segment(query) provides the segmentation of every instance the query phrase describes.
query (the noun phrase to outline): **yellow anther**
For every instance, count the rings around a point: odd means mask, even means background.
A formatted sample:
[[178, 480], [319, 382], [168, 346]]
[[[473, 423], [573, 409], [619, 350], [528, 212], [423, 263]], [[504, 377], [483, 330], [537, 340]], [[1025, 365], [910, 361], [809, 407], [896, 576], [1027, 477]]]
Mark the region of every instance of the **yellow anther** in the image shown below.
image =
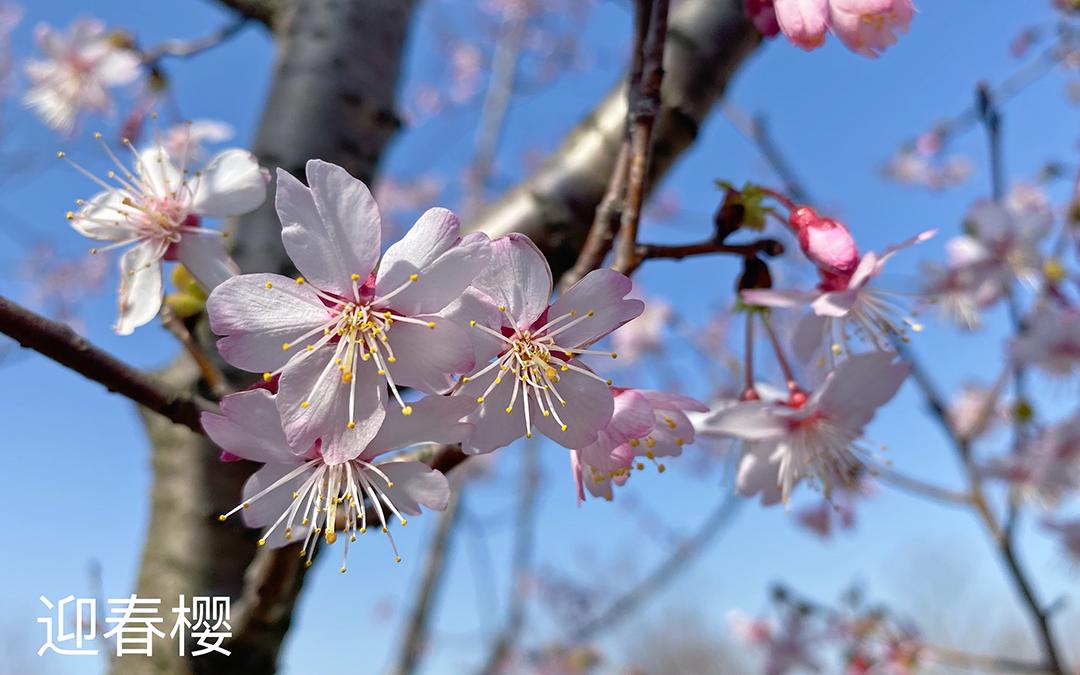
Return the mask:
[[400, 521], [400, 525], [402, 526], [406, 526], [408, 522], [407, 519], [402, 518]]
[[658, 469], [658, 473], [664, 473], [666, 469], [665, 465], [663, 464], [659, 464], [657, 468]]
[[672, 429], [676, 429], [677, 423], [672, 419], [670, 417], [664, 416], [663, 419], [667, 426]]
[[403, 560], [402, 559], [400, 556], [396, 556], [395, 558], [395, 562], [398, 563], [399, 563]]
[[305, 568], [309, 568], [312, 566], [313, 562], [312, 560], [308, 560], [304, 562]]
[[355, 421], [349, 421], [347, 424], [347, 428], [351, 430], [351, 429], [355, 429], [356, 425]]
[[469, 322], [469, 326], [471, 327], [475, 327], [477, 324], [478, 323], [474, 320], [470, 320]]
[[556, 377], [557, 373], [555, 369], [549, 366], [546, 370], [545, 374], [548, 378], [552, 378]]
[[355, 273], [351, 274], [351, 280], [355, 282], [356, 281], [360, 280], [360, 275]]
[[500, 305], [499, 304], [498, 309], [501, 312], [505, 312], [506, 310], [506, 306], [504, 305]]
[[410, 406], [404, 406], [402, 409], [402, 414], [406, 416], [410, 416], [413, 412], [413, 408]]
[[351, 381], [353, 376], [351, 371], [345, 371], [342, 375], [342, 382], [347, 383]]
[[314, 346], [310, 344], [305, 346], [306, 351], [312, 351], [314, 350]]
[[392, 481], [388, 481], [387, 487], [388, 489], [392, 489], [396, 486], [395, 485]]
[[651, 460], [655, 458], [655, 454], [650, 450], [649, 450], [645, 453], [647, 458]]
[[675, 444], [680, 447], [684, 445], [685, 445], [686, 441], [684, 439], [680, 438], [676, 438], [675, 440]]
[[563, 364], [560, 369], [563, 372], [565, 372], [569, 370], [569, 369], [568, 365], [564, 364]]
[[359, 531], [360, 534], [365, 534], [366, 532], [366, 527], [362, 527]]
[[436, 323], [432, 321], [428, 321], [430, 322], [427, 322], [427, 327], [430, 329], [435, 329], [436, 327]]
[[505, 412], [508, 414], [512, 413], [512, 407], [507, 406], [509, 407], [505, 408]]
[[479, 396], [475, 399], [478, 404], [482, 404], [484, 402], [485, 398], [483, 396]]
[[396, 357], [392, 356], [391, 356], [386, 360], [391, 364], [396, 362]]
[[344, 566], [342, 566], [339, 571], [343, 574], [346, 573], [346, 567]]
[[265, 287], [265, 288], [270, 289], [272, 289], [273, 285], [271, 282], [266, 282]]
[[594, 316], [595, 315], [595, 311], [591, 309], [587, 311], [587, 316], [590, 317]]
[[325, 535], [325, 540], [327, 544], [332, 544], [336, 542], [337, 536], [335, 532], [331, 531], [327, 531]]
[[300, 406], [302, 409], [306, 409], [309, 408], [309, 402], [307, 401], [305, 401], [301, 403]]
[[290, 343], [286, 342], [282, 344], [282, 349], [286, 351], [290, 348]]
[[636, 468], [638, 471], [644, 470], [645, 467], [643, 463], [637, 463]]
[[73, 211], [67, 211], [65, 215], [66, 219], [68, 220], [72, 220], [74, 219], [75, 215]]
[[62, 158], [66, 157], [66, 153], [63, 151], [58, 151], [56, 155], [58, 158]]
[[526, 438], [529, 439], [533, 438], [532, 437], [532, 433], [531, 432], [527, 432], [526, 434]]
[[272, 376], [270, 372], [264, 372], [262, 377], [263, 377], [264, 382], [268, 382], [272, 380]]
[[222, 514], [218, 516], [218, 520], [222, 522], [226, 521], [227, 517], [225, 514]]
[[303, 284], [305, 280], [304, 279], [302, 276], [296, 278], [296, 283], [299, 285]]
[[645, 438], [646, 447], [650, 448], [654, 448], [656, 444], [656, 439], [651, 436], [649, 436]]
[[562, 424], [561, 426], [561, 430], [563, 431], [567, 431], [568, 430], [568, 426], [566, 424]]
[[616, 359], [618, 358], [618, 354], [615, 352], [611, 352], [611, 354], [610, 355], [612, 359]]
[[418, 277], [418, 274], [410, 274], [409, 281], [413, 282], [417, 281]]
[[377, 370], [377, 375], [382, 376], [383, 376], [386, 374], [384, 369], [381, 369], [381, 368]]
[[548, 410], [544, 410], [542, 413], [543, 417], [548, 417], [550, 416], [550, 412]]
[[246, 509], [250, 507], [250, 502], [245, 502], [242, 504], [242, 508]]
[[610, 379], [606, 379], [605, 382], [608, 386], [611, 386], [613, 384], [613, 380], [609, 378]]
[[258, 546], [263, 546], [267, 543], [266, 542], [265, 538], [260, 538], [257, 543]]

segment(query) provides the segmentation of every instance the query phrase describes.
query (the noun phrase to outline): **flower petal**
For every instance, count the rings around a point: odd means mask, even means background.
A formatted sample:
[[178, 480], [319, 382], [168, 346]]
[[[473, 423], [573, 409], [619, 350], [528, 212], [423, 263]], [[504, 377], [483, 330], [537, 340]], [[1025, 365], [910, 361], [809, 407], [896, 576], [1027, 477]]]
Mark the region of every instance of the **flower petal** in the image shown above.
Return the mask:
[[793, 351], [797, 359], [804, 364], [811, 363], [818, 355], [826, 339], [826, 333], [829, 323], [829, 319], [812, 312], [803, 315], [796, 324], [792, 338]]
[[95, 195], [78, 211], [70, 221], [74, 229], [81, 234], [92, 239], [110, 241], [121, 241], [134, 237], [134, 231], [127, 223], [126, 211], [130, 210], [121, 203], [129, 196], [125, 190], [109, 190]]
[[498, 333], [503, 323], [503, 315], [498, 311], [495, 301], [471, 286], [456, 300], [439, 313], [446, 320], [452, 321], [465, 330], [474, 350], [474, 370], [487, 365], [491, 359], [502, 353], [508, 347], [507, 342], [496, 337], [471, 325], [473, 321]]
[[[433, 208], [424, 213], [402, 239], [390, 246], [383, 257], [376, 279], [376, 304], [380, 304], [378, 298], [408, 284], [406, 288], [392, 297], [385, 305], [404, 314], [433, 313], [442, 309], [459, 297], [472, 280], [486, 267], [490, 258], [489, 241], [484, 233], [475, 233], [459, 239], [460, 224], [456, 216], [447, 209]], [[408, 281], [413, 274], [418, 275], [415, 282]]]
[[113, 330], [118, 334], [125, 335], [131, 334], [135, 328], [148, 323], [157, 315], [161, 305], [163, 284], [160, 261], [165, 249], [165, 242], [145, 241], [128, 250], [121, 256], [120, 263], [121, 284], [119, 294], [119, 314]]
[[[597, 438], [598, 432], [610, 422], [614, 409], [614, 400], [610, 388], [604, 382], [573, 370], [559, 372], [559, 379], [554, 388], [566, 402], [564, 406], [555, 401], [555, 412], [547, 418], [542, 415], [534, 397], [530, 397], [531, 418], [537, 429], [557, 443], [568, 449], [581, 448], [593, 443]], [[556, 412], [567, 428], [564, 432], [555, 418]], [[581, 368], [585, 367], [580, 361], [572, 360], [571, 364]], [[515, 410], [514, 418], [523, 415], [518, 405]]]
[[381, 227], [377, 207], [367, 187], [340, 167], [316, 159], [307, 163], [307, 178], [312, 187], [306, 187], [290, 174], [279, 169], [277, 175], [276, 209], [283, 226], [282, 239], [289, 256], [304, 277], [319, 288], [346, 297], [352, 297], [352, 275], [356, 273], [363, 282], [375, 266], [380, 249]]
[[749, 289], [741, 292], [740, 297], [747, 304], [758, 306], [785, 308], [795, 308], [804, 306], [813, 302], [821, 294], [813, 291], [767, 289]]
[[[376, 375], [373, 368], [357, 368], [350, 382], [344, 383], [334, 361], [335, 348], [327, 344], [304, 358], [289, 363], [281, 374], [277, 403], [286, 437], [292, 448], [309, 448], [317, 439], [321, 439], [320, 453], [328, 464], [339, 463], [356, 457], [361, 454], [378, 431], [386, 416], [385, 402], [388, 396], [384, 380]], [[355, 395], [352, 420], [356, 426], [350, 430], [347, 426], [350, 420], [350, 392], [354, 389]]]
[[216, 235], [187, 233], [175, 247], [176, 258], [208, 292], [232, 277], [239, 275], [240, 269], [225, 250], [223, 237]]
[[491, 260], [487, 268], [474, 280], [473, 285], [504, 308], [513, 325], [522, 330], [527, 329], [547, 309], [552, 289], [551, 271], [544, 256], [529, 238], [522, 234], [512, 233], [491, 241]]
[[[483, 454], [508, 445], [525, 434], [525, 430], [519, 403], [518, 414], [506, 414], [504, 408], [509, 402], [512, 394], [514, 378], [505, 376], [486, 396], [486, 402], [465, 420], [474, 425], [474, 430], [468, 439], [462, 442], [462, 451], [468, 454]], [[490, 373], [483, 378], [469, 381], [458, 395], [474, 401], [483, 393], [496, 377], [496, 373]]]
[[[245, 524], [250, 527], [263, 528], [270, 526], [293, 504], [292, 493], [299, 488], [311, 471], [301, 471], [298, 475], [253, 501], [253, 497], [300, 467], [302, 461], [298, 460], [294, 462], [266, 464], [248, 478], [243, 488], [243, 499], [251, 505], [241, 511]], [[284, 538], [285, 523], [276, 529], [274, 535], [267, 539], [267, 546], [279, 547], [287, 543]]]
[[298, 462], [303, 453], [297, 453], [289, 446], [281, 426], [281, 421], [273, 396], [264, 389], [254, 389], [225, 396], [219, 404], [223, 414], [204, 412], [201, 416], [201, 423], [208, 436], [221, 448], [244, 459], [264, 463], [279, 463]]
[[457, 443], [468, 437], [473, 431], [473, 426], [460, 421], [477, 407], [476, 400], [461, 396], [427, 396], [410, 404], [413, 411], [409, 416], [403, 415], [400, 410], [389, 410], [386, 417], [374, 439], [370, 442], [362, 457], [367, 460], [386, 452], [426, 442], [441, 443]]
[[206, 302], [211, 330], [223, 338], [218, 341], [218, 349], [224, 359], [233, 366], [252, 372], [277, 371], [295, 354], [283, 349], [283, 345], [329, 321], [331, 316], [312, 289], [284, 276], [273, 274], [249, 274], [231, 278], [214, 289]]
[[786, 423], [774, 413], [774, 405], [763, 401], [743, 401], [719, 411], [713, 416], [704, 420], [697, 431], [706, 435], [736, 437], [754, 441], [778, 438], [786, 433]]
[[403, 513], [410, 515], [417, 515], [421, 513], [420, 505], [439, 512], [445, 509], [450, 496], [450, 489], [446, 477], [441, 473], [420, 462], [412, 461], [391, 461], [377, 465], [395, 485], [386, 494], [393, 504]]
[[782, 498], [782, 491], [779, 482], [779, 463], [772, 461], [772, 456], [776, 447], [776, 443], [748, 443], [743, 455], [740, 459], [736, 479], [736, 486], [740, 494], [748, 497], [760, 494], [762, 505], [773, 505], [779, 503]]
[[416, 388], [428, 393], [441, 393], [447, 390], [451, 384], [450, 375], [469, 372], [474, 367], [474, 347], [464, 329], [455, 323], [437, 315], [422, 315], [414, 318], [433, 323], [435, 328], [404, 322], [396, 322], [387, 332], [388, 343], [394, 351], [396, 362], [388, 367], [396, 383]]
[[225, 218], [249, 213], [259, 207], [266, 199], [268, 178], [252, 153], [239, 149], [228, 149], [218, 154], [210, 160], [196, 180], [197, 184], [191, 207], [195, 213], [215, 218]]
[[697, 400], [687, 396], [663, 391], [655, 390], [638, 389], [636, 391], [640, 394], [655, 408], [666, 410], [672, 410], [702, 412], [707, 412], [709, 407]]
[[871, 420], [877, 408], [888, 402], [897, 392], [909, 372], [907, 364], [899, 361], [894, 362], [895, 355], [890, 352], [872, 351], [851, 356], [838, 365], [826, 378], [820, 389], [806, 405], [813, 405], [815, 401], [829, 418], [843, 423], [854, 431], [858, 431]]
[[831, 291], [820, 295], [812, 304], [813, 312], [821, 317], [841, 318], [846, 316], [854, 306], [858, 298], [859, 290], [849, 289], [838, 291]]
[[[593, 343], [641, 314], [645, 306], [641, 300], [624, 298], [632, 290], [632, 282], [628, 277], [614, 270], [605, 268], [592, 271], [564, 293], [554, 302], [548, 315], [549, 320], [574, 312], [579, 317], [587, 318], [560, 332], [560, 325], [555, 325], [547, 332], [555, 335], [554, 340], [561, 346], [575, 348]], [[569, 320], [562, 325], [569, 325]]]
[[156, 146], [145, 150], [140, 153], [136, 162], [136, 171], [138, 175], [149, 187], [155, 195], [162, 197], [183, 198], [189, 196], [180, 194], [180, 190], [184, 183], [184, 177], [179, 168], [175, 166], [167, 153], [161, 148]]

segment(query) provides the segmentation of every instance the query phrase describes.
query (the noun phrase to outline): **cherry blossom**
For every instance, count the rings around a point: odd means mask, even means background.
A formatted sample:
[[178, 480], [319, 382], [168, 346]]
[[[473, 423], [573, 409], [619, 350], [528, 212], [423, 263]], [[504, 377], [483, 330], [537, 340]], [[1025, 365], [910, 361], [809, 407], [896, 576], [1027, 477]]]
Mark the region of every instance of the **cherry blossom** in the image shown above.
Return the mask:
[[217, 154], [201, 169], [193, 172], [186, 164], [177, 165], [160, 145], [137, 153], [129, 142], [125, 144], [134, 154], [134, 171], [128, 169], [102, 140], [101, 145], [116, 167], [106, 174], [111, 183], [99, 178], [71, 160], [66, 161], [104, 190], [87, 201], [78, 200], [79, 211], [68, 211], [67, 217], [75, 230], [89, 238], [110, 243], [102, 248], [92, 249], [93, 253], [131, 246], [120, 258], [121, 282], [119, 297], [119, 317], [113, 329], [123, 336], [150, 321], [159, 311], [163, 294], [162, 260], [178, 260], [209, 290], [238, 271], [225, 251], [221, 233], [203, 227], [202, 218], [225, 218], [251, 212], [265, 200], [267, 177], [254, 156], [246, 150], [230, 149]]
[[741, 612], [735, 611], [728, 614], [729, 626], [737, 638], [750, 645], [765, 648], [765, 660], [762, 672], [766, 675], [783, 675], [793, 672], [821, 672], [821, 666], [812, 654], [813, 648], [820, 639], [811, 626], [808, 613], [799, 607], [790, 607], [784, 611], [782, 620], [779, 625], [764, 619], [752, 619]]
[[1043, 257], [1037, 248], [1049, 233], [1053, 222], [1050, 210], [1015, 201], [1012, 208], [989, 201], [983, 201], [975, 204], [969, 211], [965, 220], [965, 234], [950, 240], [947, 245], [951, 266], [971, 269], [976, 274], [974, 282], [988, 287], [978, 291], [984, 300], [999, 297], [1016, 281], [1033, 286], [1042, 270]]
[[[584, 488], [593, 495], [610, 501], [613, 497], [613, 485], [623, 485], [633, 469], [641, 470], [646, 466], [642, 463], [635, 463], [635, 458], [644, 457], [654, 462], [659, 457], [680, 456], [683, 446], [694, 443], [695, 429], [687, 414], [708, 412], [707, 406], [689, 397], [653, 390], [613, 388], [614, 410], [610, 421], [598, 434], [597, 440], [585, 448], [570, 450], [571, 467], [580, 504], [584, 499]], [[663, 464], [657, 464], [658, 470], [662, 472], [666, 469]]]
[[829, 373], [819, 388], [808, 396], [797, 391], [785, 400], [744, 400], [717, 411], [698, 426], [699, 433], [734, 437], [746, 441], [738, 469], [737, 484], [739, 491], [746, 496], [761, 495], [763, 503], [787, 502], [795, 485], [804, 479], [818, 480], [828, 497], [834, 486], [850, 484], [870, 454], [859, 442], [865, 426], [871, 421], [877, 409], [893, 398], [909, 371], [906, 364], [896, 362], [889, 352], [869, 352], [850, 356]]
[[1080, 361], [1080, 312], [1072, 308], [1054, 309], [1044, 307], [1036, 310], [1026, 321], [1027, 328], [1020, 335], [1013, 339], [1010, 348], [1012, 358], [1019, 363], [1034, 366], [1052, 376], [1070, 376]]
[[444, 510], [450, 493], [446, 477], [419, 461], [377, 459], [391, 451], [425, 442], [454, 443], [468, 435], [472, 427], [459, 421], [471, 409], [466, 400], [432, 395], [412, 403], [418, 415], [409, 421], [399, 416], [387, 417], [371, 441], [330, 457], [323, 453], [321, 443], [298, 447], [289, 443], [282, 428], [274, 396], [264, 389], [254, 389], [225, 397], [220, 403], [222, 413], [203, 413], [202, 424], [210, 438], [230, 454], [264, 465], [245, 482], [242, 503], [218, 518], [222, 521], [239, 512], [249, 527], [265, 528], [259, 544], [277, 547], [303, 541], [301, 553], [309, 566], [320, 540], [331, 546], [341, 536], [345, 539], [340, 571], [345, 573], [349, 544], [367, 531], [368, 519], [387, 536], [397, 561], [401, 559], [388, 526], [394, 518], [406, 526], [406, 515], [419, 515], [421, 505], [434, 510]]
[[833, 31], [849, 49], [864, 56], [875, 58], [884, 50], [897, 42], [896, 32], [906, 32], [913, 17], [914, 9], [911, 0], [828, 0], [829, 8], [829, 22]]
[[752, 305], [787, 308], [809, 305], [812, 311], [802, 319], [797, 327], [793, 345], [796, 355], [804, 362], [810, 361], [824, 342], [828, 342], [833, 354], [850, 351], [849, 335], [852, 330], [879, 350], [888, 350], [892, 339], [906, 335], [906, 329], [921, 330], [921, 325], [908, 317], [896, 294], [870, 287], [870, 282], [880, 274], [887, 261], [898, 251], [924, 241], [934, 235], [934, 230], [925, 231], [900, 244], [888, 247], [878, 254], [871, 252], [860, 257], [844, 226], [836, 221], [808, 217], [802, 208], [792, 214], [791, 222], [797, 229], [800, 242], [809, 259], [817, 266], [820, 280], [816, 291], [757, 289], [744, 290], [741, 295], [744, 301]]
[[976, 439], [986, 434], [1003, 419], [1003, 413], [999, 406], [999, 398], [1006, 379], [1001, 376], [992, 388], [973, 384], [965, 385], [957, 396], [953, 398], [946, 412], [950, 425], [957, 436], [968, 441]]
[[774, 9], [779, 28], [792, 43], [805, 50], [811, 50], [823, 46], [828, 31], [829, 11], [829, 0], [774, 0]]
[[261, 372], [267, 381], [280, 374], [278, 404], [287, 438], [292, 445], [305, 448], [321, 437], [323, 454], [333, 462], [372, 440], [386, 416], [387, 390], [394, 396], [401, 415], [411, 415], [414, 407], [403, 400], [399, 387], [409, 386], [431, 394], [449, 389], [449, 374], [469, 371], [474, 363], [473, 345], [464, 329], [436, 314], [459, 296], [489, 260], [487, 235], [459, 236], [459, 221], [448, 209], [428, 209], [403, 238], [389, 247], [379, 263], [381, 232], [379, 210], [366, 185], [338, 166], [313, 159], [306, 166], [309, 188], [284, 171], [278, 170], [276, 203], [285, 249], [302, 276], [294, 279], [275, 274], [248, 274], [232, 278], [214, 290], [207, 303], [211, 329], [221, 337], [217, 345], [225, 361], [246, 371]]
[[1080, 485], [1080, 413], [1040, 431], [1038, 435], [1024, 443], [1017, 452], [990, 461], [984, 471], [987, 475], [1007, 481], [1015, 487], [1026, 497], [1044, 506], [1055, 506], [1068, 494], [1077, 490]]
[[114, 106], [108, 88], [130, 83], [138, 77], [141, 60], [134, 52], [119, 45], [120, 40], [107, 32], [104, 24], [96, 19], [76, 19], [64, 35], [45, 23], [40, 25], [35, 30], [35, 38], [45, 58], [30, 60], [26, 66], [26, 72], [32, 84], [24, 96], [24, 103], [33, 110], [46, 125], [66, 134], [73, 133], [78, 117], [84, 112], [111, 112]]
[[523, 435], [531, 439], [534, 428], [568, 449], [582, 448], [594, 442], [600, 430], [610, 422], [615, 405], [609, 381], [597, 375], [579, 359], [585, 354], [616, 358], [616, 353], [588, 347], [643, 312], [643, 302], [625, 298], [632, 288], [628, 277], [609, 269], [596, 269], [548, 305], [552, 289], [551, 271], [541, 251], [525, 236], [512, 233], [492, 242], [492, 262], [473, 283], [477, 292], [459, 311], [479, 337], [477, 363], [486, 365], [464, 378], [460, 394], [474, 399], [480, 406], [468, 420], [476, 425], [476, 432], [462, 448], [469, 453], [485, 453], [506, 445]]

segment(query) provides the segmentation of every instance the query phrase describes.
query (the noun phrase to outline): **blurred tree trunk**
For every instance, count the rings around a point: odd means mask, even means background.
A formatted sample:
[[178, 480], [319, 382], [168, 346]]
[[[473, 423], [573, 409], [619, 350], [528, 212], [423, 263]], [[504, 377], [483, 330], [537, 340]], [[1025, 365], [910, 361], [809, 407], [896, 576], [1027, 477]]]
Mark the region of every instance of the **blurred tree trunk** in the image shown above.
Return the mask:
[[[235, 505], [252, 464], [218, 462], [218, 450], [202, 438], [151, 413], [143, 413], [152, 445], [151, 512], [136, 591], [140, 597], [161, 598], [168, 633], [172, 618], [168, 611], [182, 594], [231, 596], [235, 639], [226, 645], [232, 656], [180, 659], [175, 642], [159, 640], [152, 658], [126, 657], [112, 662], [117, 675], [216, 673], [265, 675], [274, 671], [303, 577], [299, 558], [256, 547], [258, 532], [244, 528], [239, 518], [220, 524], [216, 516]], [[236, 9], [263, 12], [255, 17], [273, 29], [277, 50], [273, 81], [253, 147], [264, 166], [281, 168], [303, 177], [306, 159], [321, 158], [341, 165], [366, 182], [372, 182], [382, 150], [399, 125], [393, 107], [403, 52], [414, 3], [410, 0], [267, 0], [225, 3]], [[289, 270], [272, 199], [259, 210], [234, 223], [235, 257], [245, 271]], [[184, 358], [163, 374], [176, 385], [198, 386], [197, 375]], [[244, 386], [250, 376], [230, 372], [234, 386]], [[213, 350], [204, 330], [204, 346]]]

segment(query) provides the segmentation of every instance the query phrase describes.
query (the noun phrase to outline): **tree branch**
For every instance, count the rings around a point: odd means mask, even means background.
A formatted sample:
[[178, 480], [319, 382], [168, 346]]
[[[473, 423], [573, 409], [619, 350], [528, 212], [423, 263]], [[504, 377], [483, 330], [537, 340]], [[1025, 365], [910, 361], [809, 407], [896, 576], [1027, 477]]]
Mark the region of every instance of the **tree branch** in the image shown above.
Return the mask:
[[142, 52], [142, 62], [151, 66], [166, 56], [181, 58], [187, 58], [200, 54], [217, 46], [231, 38], [250, 22], [251, 17], [245, 16], [240, 16], [232, 22], [203, 37], [188, 40], [176, 39], [165, 40], [154, 47]]
[[31, 349], [76, 372], [104, 386], [110, 391], [126, 397], [148, 409], [201, 434], [200, 412], [213, 409], [212, 404], [200, 398], [166, 390], [156, 381], [91, 344], [65, 324], [50, 320], [20, 306], [0, 295], [0, 332], [16, 340], [22, 347]]
[[276, 29], [276, 23], [284, 9], [286, 0], [217, 0], [217, 2], [238, 14], [249, 19], [258, 21], [271, 30]]

